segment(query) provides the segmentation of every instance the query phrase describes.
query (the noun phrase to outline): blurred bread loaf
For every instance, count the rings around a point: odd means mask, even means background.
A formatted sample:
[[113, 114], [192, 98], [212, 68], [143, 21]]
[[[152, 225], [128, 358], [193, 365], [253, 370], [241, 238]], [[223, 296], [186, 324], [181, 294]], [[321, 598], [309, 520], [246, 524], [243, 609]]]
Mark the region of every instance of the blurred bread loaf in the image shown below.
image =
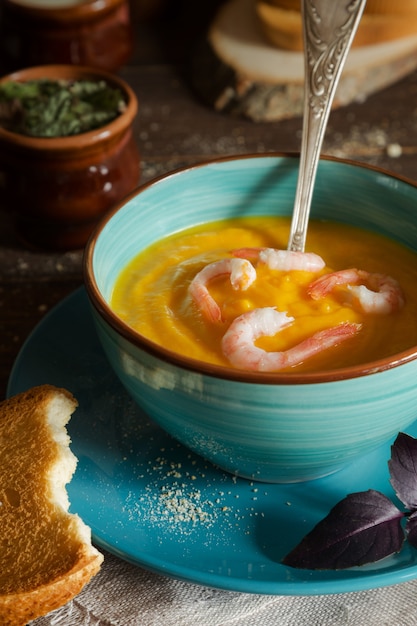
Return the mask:
[[[368, 0], [359, 26], [352, 45], [356, 47], [377, 44], [412, 36], [417, 34], [417, 0], [400, 0], [396, 2], [392, 0]], [[264, 34], [269, 42], [282, 49], [298, 51], [303, 48], [301, 10], [301, 0], [255, 0], [257, 14]]]
[[0, 403], [0, 625], [5, 626], [22, 626], [64, 604], [81, 591], [84, 585], [99, 571], [103, 557], [91, 544], [91, 531], [77, 515], [68, 513], [69, 503], [65, 486], [71, 479], [78, 461], [70, 449], [66, 425], [78, 404], [68, 391], [44, 384]]
[[[304, 106], [304, 60], [302, 34], [301, 0], [227, 0], [221, 4], [211, 22], [206, 37], [193, 53], [190, 64], [193, 86], [204, 102], [218, 111], [260, 122], [281, 120], [303, 115]], [[417, 69], [417, 0], [367, 0], [353, 49], [349, 53], [334, 99], [333, 108], [341, 107], [356, 101], [362, 102], [369, 96], [393, 84]]]

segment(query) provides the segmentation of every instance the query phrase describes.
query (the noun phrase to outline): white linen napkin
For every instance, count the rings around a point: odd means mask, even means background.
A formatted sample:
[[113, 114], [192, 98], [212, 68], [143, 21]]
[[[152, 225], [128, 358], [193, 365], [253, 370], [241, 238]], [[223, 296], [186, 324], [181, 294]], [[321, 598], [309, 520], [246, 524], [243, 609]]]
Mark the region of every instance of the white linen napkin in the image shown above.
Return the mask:
[[128, 563], [105, 552], [105, 560], [101, 571], [72, 602], [46, 616], [32, 622], [30, 626], [365, 626], [417, 626], [417, 580], [389, 587], [352, 593], [318, 596], [301, 596], [293, 597], [251, 594], [218, 590], [181, 581], [155, 574]]

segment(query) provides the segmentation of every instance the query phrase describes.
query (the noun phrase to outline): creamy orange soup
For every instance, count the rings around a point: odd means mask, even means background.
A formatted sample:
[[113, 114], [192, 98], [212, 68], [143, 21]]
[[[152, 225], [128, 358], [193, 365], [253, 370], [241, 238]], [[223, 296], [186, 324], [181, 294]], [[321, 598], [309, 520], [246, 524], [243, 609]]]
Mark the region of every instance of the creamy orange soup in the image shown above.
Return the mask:
[[[247, 356], [252, 349], [245, 348], [235, 364], [225, 352], [224, 337], [229, 329], [230, 343], [235, 343], [242, 326], [241, 315], [248, 327], [248, 311], [269, 307], [286, 314], [292, 320], [271, 336], [264, 335], [251, 342], [260, 350], [279, 354], [275, 371], [317, 371], [362, 363], [394, 354], [417, 344], [417, 254], [388, 238], [345, 225], [312, 221], [309, 226], [306, 252], [313, 252], [324, 259], [325, 266], [318, 270], [275, 270], [259, 260], [259, 248], [286, 249], [290, 225], [289, 218], [255, 217], [212, 223], [182, 231], [155, 243], [132, 260], [119, 276], [112, 295], [111, 307], [126, 323], [151, 340], [178, 353], [210, 363], [247, 369], [257, 369]], [[228, 273], [211, 278], [205, 285], [210, 299], [220, 310], [220, 319], [211, 319], [190, 292], [190, 286], [203, 268], [214, 262], [246, 255], [257, 276], [246, 289], [234, 288]], [[317, 295], [310, 285], [326, 274], [326, 283], [332, 273], [353, 268], [369, 273], [370, 280], [357, 281], [368, 285], [368, 296], [384, 287], [384, 277], [389, 277], [388, 293], [381, 298], [388, 302], [388, 310], [364, 311], [357, 297], [353, 297], [352, 284], [336, 284], [326, 292]], [[320, 333], [332, 332], [342, 324], [355, 330], [350, 336], [330, 347], [324, 347]], [[294, 363], [286, 364], [286, 355], [298, 351], [302, 354], [315, 335], [321, 347], [313, 354]]]

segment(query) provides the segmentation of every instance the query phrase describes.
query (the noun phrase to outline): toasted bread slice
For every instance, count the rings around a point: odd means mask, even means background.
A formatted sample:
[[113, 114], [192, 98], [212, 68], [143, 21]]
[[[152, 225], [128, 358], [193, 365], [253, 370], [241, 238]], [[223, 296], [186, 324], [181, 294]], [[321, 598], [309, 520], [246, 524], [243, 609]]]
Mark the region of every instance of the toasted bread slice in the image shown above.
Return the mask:
[[68, 391], [44, 384], [0, 403], [0, 625], [5, 626], [20, 626], [63, 605], [81, 591], [84, 585], [99, 571], [104, 556], [91, 545], [91, 531], [77, 515], [68, 513], [69, 503], [65, 485], [71, 480], [77, 461], [69, 446], [70, 440], [65, 427], [78, 403]]

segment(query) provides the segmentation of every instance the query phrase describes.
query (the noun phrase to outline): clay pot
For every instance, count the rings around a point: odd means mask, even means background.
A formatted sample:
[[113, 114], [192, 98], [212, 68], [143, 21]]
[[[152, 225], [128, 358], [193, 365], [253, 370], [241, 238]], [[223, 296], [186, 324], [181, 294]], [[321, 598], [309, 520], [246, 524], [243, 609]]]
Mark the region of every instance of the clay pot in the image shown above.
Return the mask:
[[86, 65], [116, 72], [131, 56], [133, 47], [128, 0], [86, 0], [82, 2], [75, 0], [63, 0], [55, 4], [46, 0], [3, 0], [0, 33], [0, 42], [3, 70], [7, 72], [31, 66], [56, 63], [65, 64]]
[[11, 132], [0, 127], [0, 208], [12, 214], [16, 231], [20, 239], [29, 246], [45, 249], [65, 250], [83, 247], [96, 224], [111, 207], [136, 187], [139, 181], [140, 167], [139, 152], [133, 136], [133, 123], [137, 113], [138, 104], [135, 94], [125, 81], [107, 72], [86, 67], [52, 65], [25, 69], [0, 79], [0, 83], [10, 80], [26, 81], [32, 79], [47, 78], [105, 80], [109, 85], [120, 88], [126, 99], [126, 109], [113, 121], [95, 130], [67, 137], [47, 138], [38, 138]]

